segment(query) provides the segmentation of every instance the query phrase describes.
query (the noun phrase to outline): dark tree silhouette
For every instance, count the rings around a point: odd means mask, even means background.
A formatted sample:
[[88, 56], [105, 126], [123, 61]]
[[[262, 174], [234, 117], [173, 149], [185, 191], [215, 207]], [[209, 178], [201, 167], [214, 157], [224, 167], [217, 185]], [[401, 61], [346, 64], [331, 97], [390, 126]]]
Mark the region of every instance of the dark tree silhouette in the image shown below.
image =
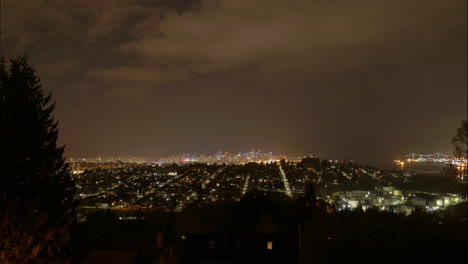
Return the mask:
[[460, 158], [467, 158], [468, 134], [468, 121], [466, 120], [462, 120], [460, 126], [457, 130], [457, 134], [452, 138], [452, 144], [454, 147], [454, 153], [455, 157]]
[[317, 207], [316, 206], [317, 198], [314, 188], [314, 184], [312, 182], [308, 182], [306, 186], [304, 191], [305, 193], [305, 198], [308, 205], [309, 206], [313, 208]]
[[75, 206], [74, 193], [74, 187], [68, 167], [63, 157], [64, 147], [58, 147], [56, 143], [58, 135], [57, 123], [52, 116], [55, 104], [51, 102], [51, 95], [44, 95], [39, 79], [25, 57], [21, 57], [12, 60], [7, 71], [5, 61], [1, 58], [0, 65], [0, 138], [1, 143], [0, 154], [0, 231], [0, 263], [66, 263], [67, 259], [63, 251], [68, 239], [68, 226], [73, 219]]

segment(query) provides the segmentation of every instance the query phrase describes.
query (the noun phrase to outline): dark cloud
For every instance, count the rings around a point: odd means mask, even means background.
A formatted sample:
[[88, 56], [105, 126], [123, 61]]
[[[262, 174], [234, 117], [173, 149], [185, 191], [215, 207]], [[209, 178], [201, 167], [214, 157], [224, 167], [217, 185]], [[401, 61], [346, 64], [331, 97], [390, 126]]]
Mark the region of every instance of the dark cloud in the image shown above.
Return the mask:
[[1, 32], [2, 54], [7, 57], [27, 53], [36, 65], [46, 87], [53, 91], [58, 104], [57, 117], [61, 123], [61, 140], [68, 145], [67, 152], [73, 155], [98, 154], [148, 154], [223, 150], [234, 151], [252, 147], [270, 151], [293, 154], [311, 151], [330, 157], [367, 160], [389, 159], [407, 152], [450, 152], [450, 140], [460, 119], [466, 118], [466, 0], [380, 1], [287, 1], [273, 0], [161, 1], [127, 0], [111, 1], [72, 0], [68, 1], [4, 0], [2, 4]]

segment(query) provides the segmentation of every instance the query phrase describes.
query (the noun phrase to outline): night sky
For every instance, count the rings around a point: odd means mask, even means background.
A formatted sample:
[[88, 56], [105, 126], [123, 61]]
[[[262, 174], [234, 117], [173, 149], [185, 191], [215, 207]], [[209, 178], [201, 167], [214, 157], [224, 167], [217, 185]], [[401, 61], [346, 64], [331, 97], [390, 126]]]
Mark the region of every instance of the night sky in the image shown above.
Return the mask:
[[136, 0], [103, 1], [91, 0], [1, 0], [1, 54], [6, 58], [27, 54], [41, 78], [44, 89], [52, 92], [57, 105], [55, 116], [59, 121], [60, 143], [66, 145], [66, 154], [70, 156], [119, 155], [136, 155], [145, 156], [176, 153], [196, 153], [224, 151], [236, 152], [254, 149], [282, 154], [295, 155], [313, 152], [320, 156], [336, 159], [377, 160], [392, 160], [410, 152], [425, 153], [441, 152], [449, 154], [452, 149], [450, 143], [460, 122], [467, 114], [467, 0], [371, 0], [365, 1], [331, 0], [220, 0], [216, 1]]

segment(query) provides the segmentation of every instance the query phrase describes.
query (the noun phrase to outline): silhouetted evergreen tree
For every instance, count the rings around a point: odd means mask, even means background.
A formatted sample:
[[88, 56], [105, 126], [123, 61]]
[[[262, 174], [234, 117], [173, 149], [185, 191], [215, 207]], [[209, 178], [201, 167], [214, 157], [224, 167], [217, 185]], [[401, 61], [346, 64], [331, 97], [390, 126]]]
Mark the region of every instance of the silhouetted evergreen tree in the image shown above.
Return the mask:
[[26, 56], [11, 60], [8, 71], [3, 58], [0, 62], [0, 136], [1, 143], [0, 155], [0, 231], [0, 262], [7, 263], [37, 263], [66, 263], [67, 259], [63, 250], [68, 238], [68, 226], [74, 217], [75, 201], [73, 197], [74, 187], [68, 167], [63, 157], [64, 147], [60, 147], [56, 144], [58, 133], [57, 123], [52, 116], [55, 104], [51, 102], [51, 95], [45, 95], [33, 68], [28, 64]]

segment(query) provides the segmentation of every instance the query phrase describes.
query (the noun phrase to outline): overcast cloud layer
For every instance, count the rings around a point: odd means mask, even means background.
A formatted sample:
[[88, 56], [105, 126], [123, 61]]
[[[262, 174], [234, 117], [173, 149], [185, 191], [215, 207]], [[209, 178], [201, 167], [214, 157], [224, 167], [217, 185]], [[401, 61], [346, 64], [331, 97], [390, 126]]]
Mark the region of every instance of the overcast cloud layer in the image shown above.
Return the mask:
[[5, 58], [27, 54], [40, 74], [44, 87], [52, 92], [57, 103], [56, 117], [60, 122], [60, 141], [67, 146], [67, 154], [74, 156], [99, 155], [152, 155], [186, 152], [244, 151], [252, 148], [293, 155], [312, 151], [323, 157], [365, 160], [389, 160], [411, 152], [451, 152], [450, 142], [460, 121], [466, 118], [467, 101], [466, 54], [467, 9], [465, 0], [300, 1], [266, 0], [173, 1], [122, 0], [114, 1], [79, 0], [1, 0], [1, 53]]

